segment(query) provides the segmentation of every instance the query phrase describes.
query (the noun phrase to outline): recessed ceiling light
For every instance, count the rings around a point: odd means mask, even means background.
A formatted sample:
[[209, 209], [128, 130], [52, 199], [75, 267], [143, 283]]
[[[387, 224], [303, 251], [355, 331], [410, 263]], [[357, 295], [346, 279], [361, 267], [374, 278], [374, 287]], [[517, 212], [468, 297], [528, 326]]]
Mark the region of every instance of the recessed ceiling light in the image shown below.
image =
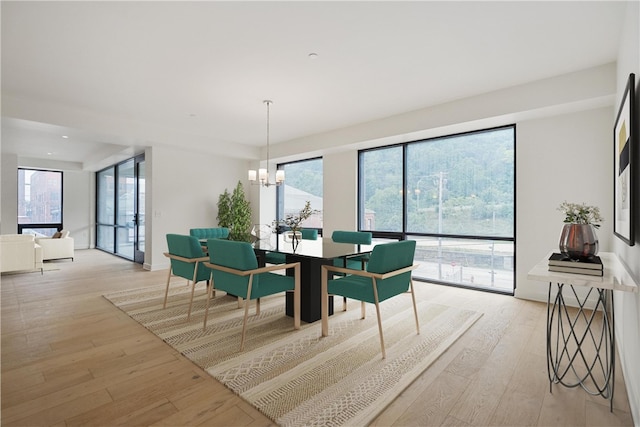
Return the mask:
[[51, 152], [47, 152], [47, 155], [51, 156], [52, 155], [55, 153]]
[[66, 135], [62, 135], [63, 140], [64, 139], [68, 139], [69, 137]]
[[313, 60], [318, 58], [318, 54], [316, 53], [310, 53], [308, 56], [308, 58]]

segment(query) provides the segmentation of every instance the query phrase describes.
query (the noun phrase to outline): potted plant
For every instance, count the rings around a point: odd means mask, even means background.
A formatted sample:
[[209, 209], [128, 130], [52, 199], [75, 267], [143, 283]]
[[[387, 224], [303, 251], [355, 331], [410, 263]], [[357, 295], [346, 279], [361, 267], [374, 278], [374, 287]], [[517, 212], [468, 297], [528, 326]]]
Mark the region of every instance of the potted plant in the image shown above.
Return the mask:
[[250, 202], [246, 200], [242, 184], [239, 180], [238, 183], [232, 194], [226, 190], [219, 196], [218, 205], [218, 223], [220, 227], [225, 227], [229, 229], [229, 240], [243, 241], [250, 242], [251, 238], [250, 229], [252, 224], [251, 217], [252, 213], [251, 211]]
[[570, 203], [565, 201], [557, 208], [565, 215], [564, 224], [559, 243], [560, 252], [571, 260], [577, 261], [590, 259], [597, 254], [599, 247], [599, 242], [595, 230], [600, 227], [599, 223], [603, 220], [598, 207], [583, 204]]

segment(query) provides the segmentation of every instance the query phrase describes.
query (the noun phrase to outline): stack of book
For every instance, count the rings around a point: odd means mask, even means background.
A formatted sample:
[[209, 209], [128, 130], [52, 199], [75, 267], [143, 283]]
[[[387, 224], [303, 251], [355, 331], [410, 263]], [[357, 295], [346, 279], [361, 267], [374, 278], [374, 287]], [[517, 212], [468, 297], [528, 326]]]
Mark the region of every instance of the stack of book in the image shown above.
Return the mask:
[[603, 265], [600, 257], [596, 256], [588, 260], [573, 261], [559, 253], [553, 253], [549, 259], [549, 271], [569, 273], [598, 276], [603, 276]]

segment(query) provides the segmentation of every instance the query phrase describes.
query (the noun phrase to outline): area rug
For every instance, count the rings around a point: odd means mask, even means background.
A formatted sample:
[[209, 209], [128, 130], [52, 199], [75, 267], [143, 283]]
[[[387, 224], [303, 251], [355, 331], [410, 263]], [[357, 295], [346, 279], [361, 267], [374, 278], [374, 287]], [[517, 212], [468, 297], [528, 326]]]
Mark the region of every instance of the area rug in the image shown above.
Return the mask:
[[321, 337], [321, 323], [303, 324], [300, 330], [293, 330], [293, 319], [284, 314], [284, 294], [262, 299], [260, 315], [255, 315], [255, 304], [251, 306], [244, 352], [239, 351], [243, 314], [236, 299], [219, 292], [211, 302], [207, 329], [203, 332], [203, 320], [206, 297], [204, 286], [197, 287], [191, 319], [186, 321], [190, 289], [182, 283], [171, 285], [169, 304], [163, 309], [164, 285], [130, 290], [104, 295], [108, 300], [236, 393], [280, 426], [332, 426], [368, 424], [475, 322], [482, 315], [473, 311], [431, 303], [417, 291], [418, 308], [421, 334], [416, 333], [410, 294], [404, 294], [381, 303], [381, 309], [387, 357], [382, 360], [374, 305], [367, 307], [367, 319], [360, 319], [360, 303], [352, 300], [347, 311], [341, 311], [342, 301], [336, 304], [337, 311], [329, 320], [329, 337]]

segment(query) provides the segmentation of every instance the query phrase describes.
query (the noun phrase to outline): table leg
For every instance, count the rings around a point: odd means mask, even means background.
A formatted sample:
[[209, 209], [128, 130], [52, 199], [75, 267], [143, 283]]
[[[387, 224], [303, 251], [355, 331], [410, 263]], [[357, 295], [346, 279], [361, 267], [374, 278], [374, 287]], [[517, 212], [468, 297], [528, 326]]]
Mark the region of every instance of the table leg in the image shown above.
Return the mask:
[[[568, 285], [578, 304], [576, 308], [568, 308], [563, 293], [565, 285], [558, 282], [555, 297], [552, 293], [554, 283], [550, 282], [548, 295], [546, 343], [547, 347], [547, 364], [551, 393], [554, 382], [570, 388], [579, 386], [592, 395], [599, 395], [609, 400], [611, 412], [613, 408], [613, 400], [615, 377], [615, 342], [613, 304], [613, 291], [605, 289], [590, 288], [585, 297], [580, 297], [573, 286]], [[594, 289], [598, 297], [593, 308], [585, 307]]]
[[[294, 262], [301, 262], [301, 320], [310, 323], [317, 321], [321, 319], [321, 269], [323, 264], [332, 264], [331, 260], [287, 254], [287, 263]], [[293, 317], [293, 295], [289, 292], [286, 297], [286, 314]], [[333, 296], [329, 296], [329, 315], [333, 314]]]

